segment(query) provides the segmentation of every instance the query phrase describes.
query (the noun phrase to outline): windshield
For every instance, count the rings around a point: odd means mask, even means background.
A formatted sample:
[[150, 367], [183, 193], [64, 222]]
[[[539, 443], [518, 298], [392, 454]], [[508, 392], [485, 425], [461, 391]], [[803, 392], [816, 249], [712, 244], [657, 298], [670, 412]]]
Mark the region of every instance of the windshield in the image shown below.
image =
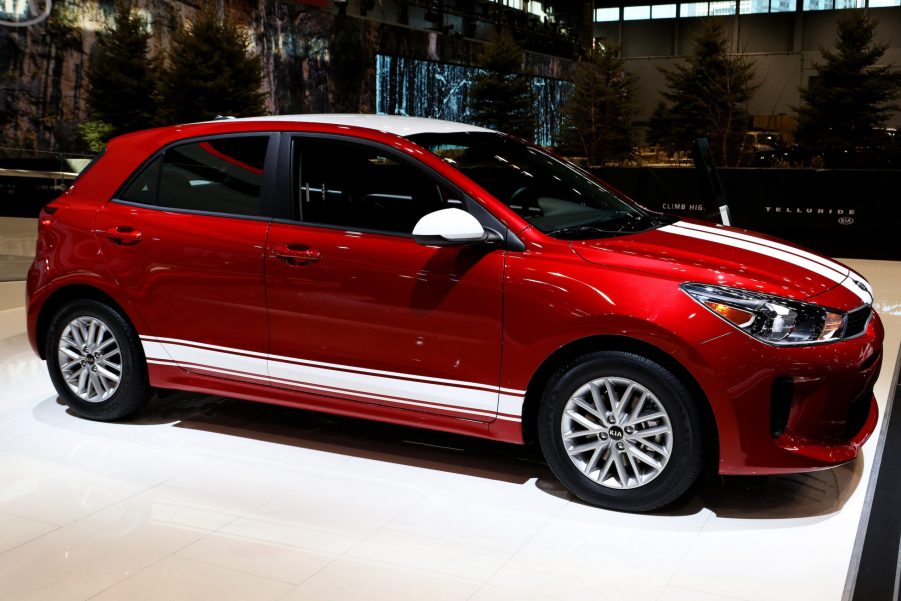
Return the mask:
[[452, 165], [543, 232], [554, 237], [569, 239], [597, 238], [643, 231], [663, 224], [665, 217], [645, 211], [619, 197], [579, 170], [523, 142], [501, 134], [482, 132], [431, 133], [409, 136], [410, 140], [426, 148]]

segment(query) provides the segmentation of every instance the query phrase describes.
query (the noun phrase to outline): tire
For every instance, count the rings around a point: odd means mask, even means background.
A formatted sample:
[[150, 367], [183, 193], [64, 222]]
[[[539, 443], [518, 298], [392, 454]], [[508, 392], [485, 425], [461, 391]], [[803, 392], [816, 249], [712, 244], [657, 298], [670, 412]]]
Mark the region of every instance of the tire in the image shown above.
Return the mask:
[[702, 466], [702, 423], [698, 406], [687, 389], [674, 375], [658, 364], [642, 356], [626, 352], [604, 351], [584, 355], [557, 371], [547, 384], [539, 409], [537, 424], [539, 442], [545, 458], [553, 473], [570, 492], [591, 505], [624, 511], [647, 512], [669, 505], [684, 495], [699, 476]]
[[108, 421], [122, 419], [134, 414], [145, 404], [152, 394], [140, 339], [134, 329], [120, 312], [101, 302], [85, 299], [71, 302], [60, 309], [50, 323], [45, 344], [45, 355], [51, 379], [60, 397], [71, 410], [81, 417], [93, 420]]

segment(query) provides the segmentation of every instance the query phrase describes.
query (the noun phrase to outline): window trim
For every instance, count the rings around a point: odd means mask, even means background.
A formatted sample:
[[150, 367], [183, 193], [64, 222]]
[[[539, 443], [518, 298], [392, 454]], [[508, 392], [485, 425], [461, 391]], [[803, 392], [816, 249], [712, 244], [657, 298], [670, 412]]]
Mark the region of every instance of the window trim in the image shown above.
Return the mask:
[[[148, 156], [129, 176], [108, 201], [118, 204], [175, 213], [261, 221], [271, 221], [275, 215], [277, 201], [275, 197], [278, 189], [277, 176], [280, 138], [282, 133], [270, 131], [260, 131], [256, 132], [240, 132], [220, 134], [213, 134], [182, 138], [165, 145]], [[161, 161], [156, 175], [157, 183], [154, 203], [144, 203], [122, 199], [121, 194], [156, 160], [164, 157], [165, 153], [171, 149], [188, 144], [194, 144], [209, 140], [216, 140], [243, 137], [268, 137], [266, 157], [263, 167], [263, 177], [261, 182], [259, 215], [253, 215], [162, 206], [158, 204], [158, 198], [163, 162]]]
[[334, 141], [365, 146], [372, 148], [419, 171], [438, 185], [446, 187], [462, 201], [466, 211], [473, 215], [484, 227], [500, 233], [503, 238], [508, 229], [496, 217], [447, 178], [406, 153], [376, 141], [356, 136], [316, 132], [294, 131], [283, 131], [279, 153], [278, 194], [278, 204], [272, 222], [306, 227], [355, 233], [380, 235], [413, 240], [412, 232], [408, 234], [395, 231], [364, 228], [350, 228], [346, 226], [298, 220], [292, 217], [294, 182], [292, 147], [294, 140], [306, 138], [314, 140]]

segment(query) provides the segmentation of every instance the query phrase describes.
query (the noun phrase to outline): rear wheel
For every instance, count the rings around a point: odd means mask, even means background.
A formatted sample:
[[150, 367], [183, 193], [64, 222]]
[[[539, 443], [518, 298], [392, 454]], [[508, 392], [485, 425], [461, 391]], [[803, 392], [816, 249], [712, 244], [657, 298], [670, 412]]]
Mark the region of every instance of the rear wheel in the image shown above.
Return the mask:
[[701, 420], [696, 402], [682, 383], [662, 366], [642, 356], [626, 352], [604, 351], [583, 356], [556, 372], [547, 385], [539, 411], [538, 434], [543, 453], [554, 474], [575, 495], [593, 505], [628, 511], [650, 511], [671, 503], [683, 495], [697, 478], [702, 465]]
[[46, 356], [51, 379], [62, 400], [79, 416], [97, 420], [116, 420], [135, 414], [153, 393], [148, 381], [146, 365], [139, 338], [130, 324], [118, 311], [103, 303], [87, 299], [73, 302], [63, 307], [54, 317], [48, 329], [46, 344]]

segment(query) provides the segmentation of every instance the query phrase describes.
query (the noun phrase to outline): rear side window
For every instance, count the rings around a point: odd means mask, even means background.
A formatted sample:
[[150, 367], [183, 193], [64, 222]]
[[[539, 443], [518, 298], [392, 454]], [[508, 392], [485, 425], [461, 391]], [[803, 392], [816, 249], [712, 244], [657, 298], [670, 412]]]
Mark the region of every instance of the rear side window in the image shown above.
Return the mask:
[[263, 174], [269, 143], [269, 136], [241, 136], [210, 139], [183, 144], [167, 149], [163, 155], [154, 160], [132, 179], [119, 196], [121, 200], [154, 205], [165, 208], [250, 216], [262, 216], [262, 197]]

